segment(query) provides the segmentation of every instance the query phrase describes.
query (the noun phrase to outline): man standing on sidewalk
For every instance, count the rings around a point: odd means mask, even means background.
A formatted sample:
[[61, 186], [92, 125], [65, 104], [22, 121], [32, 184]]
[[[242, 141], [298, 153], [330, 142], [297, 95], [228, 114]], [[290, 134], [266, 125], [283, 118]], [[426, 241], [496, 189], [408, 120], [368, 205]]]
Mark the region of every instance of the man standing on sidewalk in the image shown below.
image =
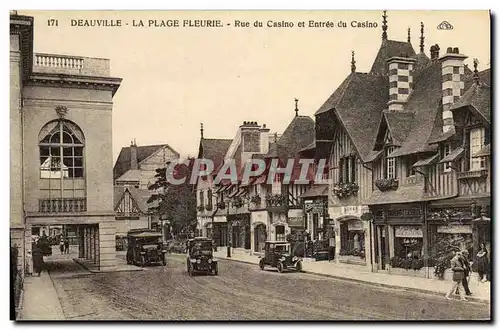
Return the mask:
[[[464, 287], [465, 293], [465, 294], [469, 296], [472, 295], [472, 294], [469, 288], [468, 281], [471, 271], [468, 252], [469, 251], [465, 250], [463, 251], [462, 252], [462, 257], [461, 259], [464, 270], [464, 277], [462, 281], [462, 286]], [[457, 294], [459, 293], [457, 289]]]
[[451, 295], [457, 290], [460, 296], [462, 301], [466, 301], [465, 295], [461, 289], [462, 283], [463, 278], [464, 280], [464, 269], [461, 260], [461, 252], [457, 250], [455, 256], [451, 260], [451, 268], [453, 272], [453, 282], [451, 290], [444, 296], [449, 300], [451, 300]]

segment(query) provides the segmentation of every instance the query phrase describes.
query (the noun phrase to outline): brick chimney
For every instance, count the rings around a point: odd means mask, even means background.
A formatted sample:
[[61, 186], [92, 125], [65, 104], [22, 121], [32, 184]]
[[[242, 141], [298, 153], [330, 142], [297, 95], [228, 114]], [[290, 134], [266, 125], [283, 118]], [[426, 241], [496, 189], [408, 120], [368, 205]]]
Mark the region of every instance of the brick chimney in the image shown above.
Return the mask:
[[138, 162], [137, 151], [137, 147], [135, 139], [132, 142], [131, 140], [130, 151], [130, 159], [131, 165], [130, 169], [133, 170], [138, 170]]
[[241, 137], [241, 162], [242, 164], [252, 157], [252, 155], [256, 153], [260, 153], [261, 145], [261, 137], [260, 126], [257, 122], [253, 121], [244, 121], [240, 127]]
[[406, 54], [401, 54], [401, 56], [396, 57], [392, 57], [387, 60], [389, 71], [389, 96], [388, 109], [394, 111], [399, 111], [404, 110], [404, 107], [413, 88], [413, 73], [416, 60], [410, 57]]
[[443, 111], [442, 115], [443, 121], [443, 132], [449, 131], [453, 126], [453, 119], [452, 112], [448, 109], [464, 94], [464, 61], [467, 57], [467, 56], [460, 54], [458, 48], [448, 47], [446, 53], [440, 58], [442, 69], [442, 97]]

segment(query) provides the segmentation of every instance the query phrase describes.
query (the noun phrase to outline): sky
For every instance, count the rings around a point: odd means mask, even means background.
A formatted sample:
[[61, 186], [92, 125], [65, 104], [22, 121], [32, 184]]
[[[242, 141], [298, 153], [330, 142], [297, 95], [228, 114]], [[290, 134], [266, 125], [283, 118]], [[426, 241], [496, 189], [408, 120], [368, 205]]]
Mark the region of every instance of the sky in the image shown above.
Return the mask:
[[[294, 116], [294, 99], [299, 98], [299, 114], [312, 116], [350, 72], [351, 50], [355, 50], [356, 72], [368, 72], [381, 44], [382, 11], [377, 11], [157, 11], [21, 11], [17, 13], [34, 17], [34, 52], [106, 58], [111, 59], [111, 76], [124, 79], [114, 98], [113, 117], [113, 156], [115, 161], [121, 149], [135, 139], [138, 145], [167, 143], [183, 156], [196, 156], [200, 137], [200, 123], [204, 123], [204, 136], [211, 138], [233, 138], [243, 121], [256, 121], [267, 126], [273, 132], [282, 133]], [[479, 59], [479, 70], [488, 69], [490, 58], [490, 21], [488, 11], [388, 11], [388, 39], [406, 41], [408, 33], [407, 29], [411, 27], [411, 43], [418, 53], [421, 21], [425, 24], [425, 52], [429, 56], [429, 46], [438, 43], [443, 54], [447, 47], [459, 47], [461, 53], [469, 57], [464, 61], [472, 68], [473, 57]], [[191, 28], [133, 27], [132, 21], [169, 20], [219, 19], [224, 23], [224, 28]], [[71, 19], [120, 19], [130, 25], [119, 27], [71, 27]], [[297, 22], [322, 21], [347, 22], [347, 28], [299, 28]], [[265, 28], [268, 20], [294, 22], [294, 28]], [[252, 25], [256, 20], [263, 21], [264, 28], [235, 27], [235, 20], [246, 21]], [[377, 23], [377, 27], [355, 28], [350, 26], [352, 21]], [[440, 30], [436, 27], [445, 20], [453, 26], [453, 30]], [[48, 26], [47, 19], [58, 19], [58, 27]]]

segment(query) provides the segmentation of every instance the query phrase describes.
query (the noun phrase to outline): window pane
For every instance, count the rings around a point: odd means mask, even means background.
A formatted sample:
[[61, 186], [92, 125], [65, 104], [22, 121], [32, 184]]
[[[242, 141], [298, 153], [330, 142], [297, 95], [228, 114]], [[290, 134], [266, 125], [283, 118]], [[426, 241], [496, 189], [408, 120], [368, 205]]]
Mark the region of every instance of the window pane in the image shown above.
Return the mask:
[[64, 157], [63, 160], [63, 164], [67, 167], [73, 167], [74, 165], [74, 161], [72, 157]]
[[47, 147], [41, 146], [40, 149], [40, 156], [48, 156], [50, 155], [50, 151], [49, 147]]
[[75, 157], [74, 160], [74, 166], [81, 167], [83, 167], [83, 158], [79, 157]]
[[50, 154], [53, 156], [60, 156], [60, 148], [58, 147], [50, 147]]
[[73, 150], [73, 148], [71, 147], [63, 147], [63, 156], [72, 156]]
[[74, 155], [77, 156], [83, 156], [83, 147], [74, 147]]
[[74, 177], [83, 177], [83, 168], [75, 168], [73, 169], [74, 171]]
[[64, 131], [63, 134], [63, 143], [67, 143], [69, 144], [73, 143], [73, 139], [71, 135], [67, 132]]
[[55, 132], [51, 137], [50, 139], [50, 143], [60, 143], [60, 134], [59, 132]]
[[40, 165], [45, 168], [49, 168], [48, 164], [49, 162], [49, 157], [47, 156], [41, 156], [40, 159]]

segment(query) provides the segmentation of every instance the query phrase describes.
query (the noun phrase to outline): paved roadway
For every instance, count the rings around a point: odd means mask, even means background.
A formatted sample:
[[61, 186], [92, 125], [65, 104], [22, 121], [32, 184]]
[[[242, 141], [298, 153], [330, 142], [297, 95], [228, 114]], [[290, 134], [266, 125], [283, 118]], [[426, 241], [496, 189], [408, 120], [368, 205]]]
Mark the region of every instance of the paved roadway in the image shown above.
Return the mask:
[[257, 266], [221, 260], [219, 268], [219, 276], [189, 276], [186, 272], [184, 255], [169, 255], [167, 267], [147, 267], [145, 271], [90, 274], [70, 261], [51, 262], [49, 271], [62, 305], [66, 318], [70, 320], [295, 320], [424, 320], [490, 319], [490, 305], [474, 302], [448, 301], [444, 297], [384, 288], [301, 273], [278, 273], [272, 269], [261, 271]]

